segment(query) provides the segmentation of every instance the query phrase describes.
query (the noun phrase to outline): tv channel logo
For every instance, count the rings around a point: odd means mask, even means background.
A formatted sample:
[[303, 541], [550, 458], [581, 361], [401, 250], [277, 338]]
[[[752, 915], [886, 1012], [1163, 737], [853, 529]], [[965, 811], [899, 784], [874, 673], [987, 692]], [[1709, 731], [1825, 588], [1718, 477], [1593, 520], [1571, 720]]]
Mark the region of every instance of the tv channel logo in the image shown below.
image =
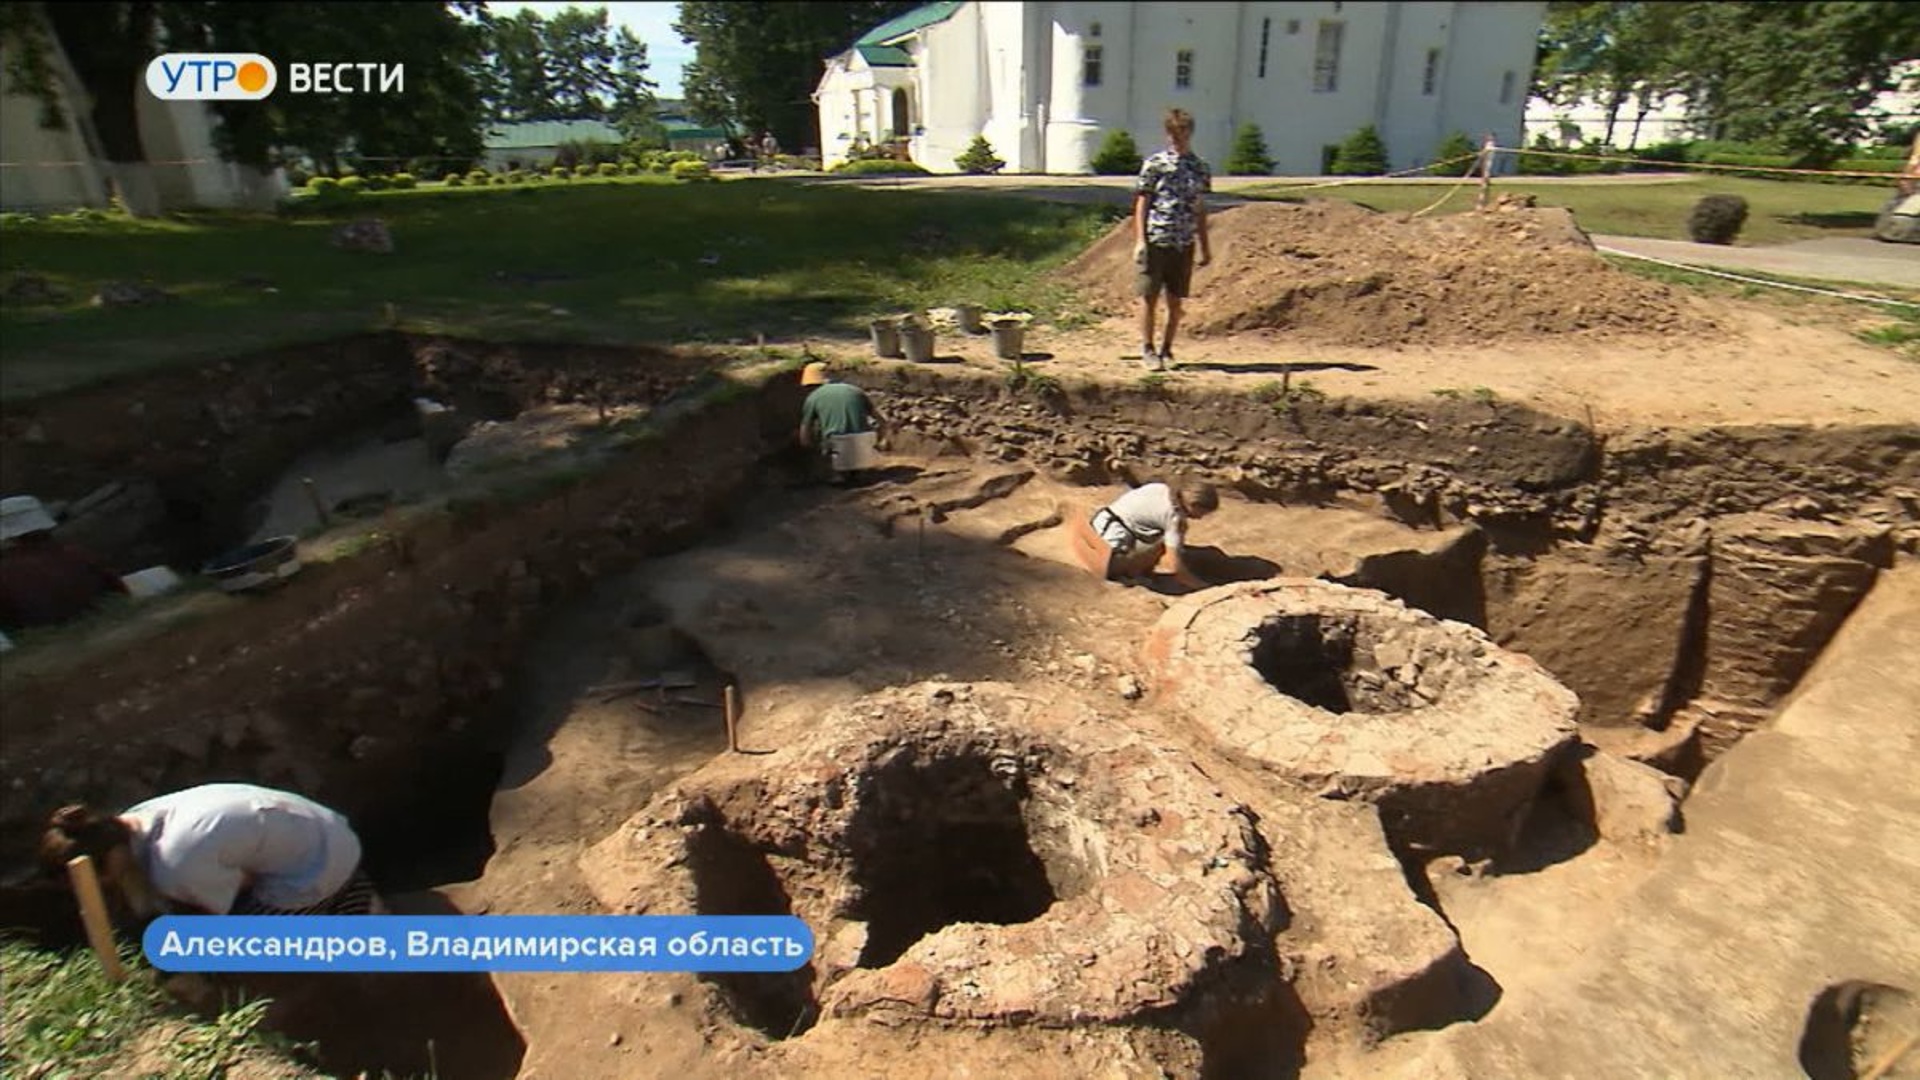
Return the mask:
[[154, 96], [162, 100], [198, 100], [231, 101], [262, 100], [274, 92], [280, 80], [274, 62], [262, 55], [234, 53], [173, 53], [160, 56], [150, 62], [146, 71], [146, 85]]

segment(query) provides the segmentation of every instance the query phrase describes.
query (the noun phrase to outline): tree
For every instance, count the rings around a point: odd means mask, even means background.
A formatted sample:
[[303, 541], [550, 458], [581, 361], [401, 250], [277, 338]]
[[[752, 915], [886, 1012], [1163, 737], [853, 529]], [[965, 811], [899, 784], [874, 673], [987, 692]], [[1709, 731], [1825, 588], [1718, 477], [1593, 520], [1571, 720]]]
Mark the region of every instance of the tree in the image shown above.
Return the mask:
[[164, 21], [169, 47], [179, 51], [240, 52], [272, 41], [275, 54], [287, 57], [352, 57], [359, 62], [405, 65], [405, 86], [400, 96], [375, 93], [297, 94], [278, 92], [264, 102], [215, 102], [222, 123], [215, 134], [224, 156], [242, 163], [265, 167], [298, 155], [310, 158], [322, 172], [333, 173], [350, 164], [383, 171], [440, 172], [465, 169], [481, 152], [484, 115], [481, 84], [476, 75], [483, 59], [486, 40], [477, 2], [396, 5], [370, 2], [257, 4], [204, 0], [167, 3]]
[[1793, 4], [1725, 0], [1721, 2], [1582, 2], [1552, 2], [1542, 34], [1534, 93], [1559, 105], [1591, 97], [1608, 111], [1604, 142], [1612, 143], [1619, 114], [1629, 101], [1637, 102], [1629, 145], [1636, 145], [1641, 122], [1664, 96], [1677, 93], [1685, 102], [1691, 125], [1705, 137], [1772, 144], [1795, 156], [1802, 165], [1827, 166], [1881, 119], [1872, 106], [1879, 93], [1897, 88], [1894, 71], [1902, 61], [1920, 55], [1920, 7], [1891, 0], [1846, 0]]
[[1330, 172], [1335, 175], [1378, 175], [1387, 172], [1387, 155], [1386, 148], [1374, 126], [1370, 124], [1360, 128], [1340, 145], [1331, 164]]
[[1898, 88], [1894, 70], [1904, 61], [1920, 54], [1920, 6], [1890, 2], [1831, 2], [1781, 5], [1747, 2], [1677, 4], [1674, 61], [1693, 125], [1711, 138], [1776, 144], [1806, 166], [1823, 168], [1836, 160], [1881, 117], [1873, 103], [1880, 93]]
[[1239, 128], [1230, 154], [1225, 164], [1225, 170], [1228, 175], [1269, 175], [1275, 165], [1268, 153], [1261, 130], [1256, 124], [1246, 123]]
[[552, 92], [546, 73], [544, 20], [536, 11], [524, 10], [511, 16], [499, 17], [486, 12], [481, 19], [487, 42], [485, 59], [479, 71], [488, 118], [498, 122], [517, 122], [550, 116], [555, 110]]
[[1637, 142], [1639, 128], [1646, 115], [1676, 87], [1679, 76], [1674, 49], [1677, 22], [1690, 3], [1557, 1], [1549, 5], [1532, 92], [1553, 104], [1565, 105], [1591, 98], [1605, 109], [1606, 125], [1601, 141], [1612, 146], [1620, 113], [1630, 100], [1637, 104], [1631, 145]]
[[861, 0], [857, 2], [745, 2], [741, 0], [685, 0], [674, 28], [697, 52], [683, 74], [687, 105], [700, 122], [751, 131], [771, 130], [783, 145], [797, 148], [818, 142], [817, 111], [810, 97], [823, 74], [823, 59], [846, 50], [860, 35], [891, 18], [918, 6], [910, 0]]
[[1479, 163], [1477, 158], [1479, 147], [1466, 133], [1456, 130], [1448, 135], [1437, 147], [1433, 156], [1435, 164], [1465, 157], [1466, 160], [1456, 162], [1439, 171], [1439, 175], [1465, 176], [1473, 174]]
[[[88, 148], [108, 164], [115, 192], [129, 213], [144, 216], [158, 211], [158, 192], [142, 167], [147, 158], [138, 122], [138, 88], [144, 84], [144, 69], [154, 55], [159, 3], [82, 2], [64, 3], [17, 3], [1, 6], [0, 27], [16, 53], [7, 73], [10, 88], [39, 98], [41, 124], [59, 130], [74, 122]], [[69, 118], [59, 106], [60, 93], [54, 57], [63, 52], [78, 84], [63, 89], [83, 114]]]
[[1128, 175], [1140, 173], [1143, 162], [1142, 156], [1130, 132], [1124, 129], [1114, 129], [1107, 133], [1099, 149], [1089, 163], [1095, 173], [1101, 175]]
[[975, 135], [967, 150], [955, 159], [956, 167], [967, 174], [985, 174], [996, 173], [1006, 165], [1005, 161], [997, 157], [984, 134]]
[[552, 120], [601, 120], [615, 125], [629, 140], [664, 135], [654, 118], [656, 83], [649, 79], [647, 46], [625, 27], [612, 28], [605, 7], [588, 10], [569, 8], [548, 19], [529, 9], [508, 17], [481, 16], [487, 42], [479, 79], [484, 89], [488, 119], [500, 123]]

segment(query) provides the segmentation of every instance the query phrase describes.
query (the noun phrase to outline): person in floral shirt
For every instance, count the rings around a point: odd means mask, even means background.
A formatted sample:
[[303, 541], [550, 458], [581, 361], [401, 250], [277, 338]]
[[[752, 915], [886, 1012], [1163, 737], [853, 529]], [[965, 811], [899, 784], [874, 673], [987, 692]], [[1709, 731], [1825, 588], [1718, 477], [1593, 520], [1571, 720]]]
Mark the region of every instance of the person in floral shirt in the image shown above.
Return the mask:
[[[1145, 159], [1134, 191], [1134, 255], [1141, 300], [1142, 359], [1150, 369], [1165, 370], [1173, 357], [1173, 343], [1196, 261], [1202, 267], [1211, 261], [1204, 195], [1211, 191], [1211, 173], [1207, 164], [1190, 150], [1194, 123], [1191, 114], [1178, 108], [1167, 111], [1164, 124], [1170, 147]], [[1158, 351], [1153, 343], [1157, 301], [1163, 291], [1167, 298], [1167, 318], [1164, 337]]]

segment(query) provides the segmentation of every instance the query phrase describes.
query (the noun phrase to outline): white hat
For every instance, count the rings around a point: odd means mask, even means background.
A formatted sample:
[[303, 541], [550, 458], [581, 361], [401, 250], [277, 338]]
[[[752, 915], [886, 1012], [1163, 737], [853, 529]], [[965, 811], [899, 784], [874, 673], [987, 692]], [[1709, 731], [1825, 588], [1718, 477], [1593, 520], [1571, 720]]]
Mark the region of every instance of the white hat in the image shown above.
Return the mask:
[[15, 496], [0, 500], [0, 541], [11, 540], [17, 537], [41, 531], [53, 530], [57, 524], [38, 499], [28, 496]]

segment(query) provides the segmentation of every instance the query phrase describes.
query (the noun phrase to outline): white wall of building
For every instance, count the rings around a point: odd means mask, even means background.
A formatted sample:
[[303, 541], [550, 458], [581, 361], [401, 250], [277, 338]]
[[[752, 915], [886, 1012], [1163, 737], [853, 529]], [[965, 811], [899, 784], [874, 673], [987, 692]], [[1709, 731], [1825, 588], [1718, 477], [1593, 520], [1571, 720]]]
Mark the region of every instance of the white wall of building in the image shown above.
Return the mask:
[[[1427, 164], [1448, 132], [1493, 133], [1505, 143], [1519, 138], [1535, 41], [1545, 5], [1538, 2], [1239, 2], [1208, 0], [1156, 4], [1085, 0], [1052, 3], [976, 2], [909, 38], [916, 65], [910, 70], [924, 131], [911, 144], [915, 161], [945, 173], [975, 135], [984, 132], [1010, 171], [1084, 172], [1109, 129], [1127, 129], [1146, 154], [1166, 144], [1161, 121], [1167, 108], [1182, 107], [1196, 117], [1195, 150], [1220, 169], [1240, 123], [1257, 123], [1281, 174], [1313, 174], [1321, 171], [1324, 151], [1368, 123], [1380, 129], [1394, 169]], [[822, 137], [830, 147], [848, 109], [831, 71], [821, 86]], [[1316, 85], [1316, 55], [1324, 27], [1338, 25], [1340, 45], [1332, 88]], [[1102, 77], [1097, 87], [1083, 83], [1084, 59], [1089, 47], [1101, 49]], [[1181, 52], [1192, 53], [1189, 86], [1176, 85]], [[1425, 77], [1429, 50], [1439, 50], [1431, 90]]]
[[[148, 210], [183, 208], [270, 209], [287, 191], [283, 173], [267, 173], [221, 160], [213, 142], [215, 115], [206, 104], [193, 101], [163, 102], [137, 90], [137, 120], [149, 164], [112, 166], [93, 157], [81, 132], [71, 98], [63, 92], [61, 102], [66, 121], [64, 128], [50, 129], [40, 126], [41, 104], [36, 96], [12, 92], [10, 86], [0, 91], [0, 202], [5, 210], [50, 210], [106, 206], [110, 200], [109, 176], [114, 176], [129, 196]], [[0, 42], [0, 71], [12, 60], [4, 43]], [[64, 69], [65, 55], [56, 49], [51, 58], [57, 69]]]

